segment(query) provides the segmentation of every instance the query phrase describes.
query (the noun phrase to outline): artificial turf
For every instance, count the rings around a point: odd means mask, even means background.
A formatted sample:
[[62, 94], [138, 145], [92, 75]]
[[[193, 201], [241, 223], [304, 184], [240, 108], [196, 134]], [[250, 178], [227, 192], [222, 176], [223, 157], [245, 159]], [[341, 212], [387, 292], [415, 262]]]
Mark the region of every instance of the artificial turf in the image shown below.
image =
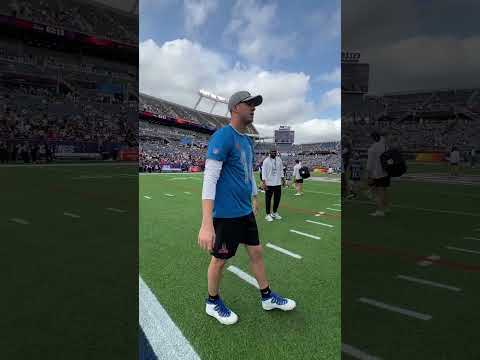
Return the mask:
[[[340, 359], [340, 212], [326, 210], [327, 206], [340, 209], [340, 184], [310, 180], [305, 183], [305, 195], [300, 197], [293, 196], [294, 189], [284, 190], [279, 211], [284, 219], [270, 223], [265, 222], [264, 195], [259, 193], [260, 213], [256, 216], [262, 245], [269, 242], [303, 256], [301, 260], [293, 258], [266, 247], [264, 251], [266, 266], [272, 290], [297, 301], [297, 308], [291, 312], [272, 311], [267, 313], [261, 308], [258, 290], [226, 270], [221, 287], [221, 295], [226, 303], [239, 315], [239, 322], [232, 326], [224, 326], [205, 314], [206, 272], [210, 257], [197, 246], [197, 237], [201, 219], [201, 195], [202, 175], [170, 175], [145, 175], [140, 177], [140, 275], [152, 290], [159, 301], [202, 359]], [[244, 249], [240, 247], [235, 258], [228, 262], [251, 274], [248, 267], [248, 258]], [[291, 233], [290, 229], [320, 236], [318, 240]], [[332, 224], [334, 229], [306, 222], [307, 219]], [[319, 211], [326, 212], [321, 216], [314, 216]]]
[[[480, 238], [480, 215], [478, 201], [480, 197], [477, 185], [456, 184], [453, 177], [450, 184], [433, 182], [393, 181], [390, 191], [392, 203], [391, 213], [384, 218], [368, 216], [375, 208], [366, 197], [344, 202], [342, 216], [342, 342], [353, 346], [381, 359], [480, 359], [480, 350], [478, 346], [476, 325], [480, 320], [478, 308], [480, 292], [478, 285], [480, 278], [480, 241], [465, 238]], [[358, 301], [361, 296], [432, 316], [431, 320], [422, 320], [372, 306]], [[438, 176], [449, 177], [446, 164], [427, 165], [409, 164], [410, 173], [434, 173]], [[398, 279], [399, 274], [456, 287], [462, 291], [454, 291]], [[439, 259], [426, 267], [418, 264], [430, 255], [438, 255]], [[450, 246], [478, 251], [478, 254], [453, 251], [445, 246]], [[472, 175], [479, 174], [478, 169], [464, 169]], [[352, 359], [345, 354], [344, 359]]]

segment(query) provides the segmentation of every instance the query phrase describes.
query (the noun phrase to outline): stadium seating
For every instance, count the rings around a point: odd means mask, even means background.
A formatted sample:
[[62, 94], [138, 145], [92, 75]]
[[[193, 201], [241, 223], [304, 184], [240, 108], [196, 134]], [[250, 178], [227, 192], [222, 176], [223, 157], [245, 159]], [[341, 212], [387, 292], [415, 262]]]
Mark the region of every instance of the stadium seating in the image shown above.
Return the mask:
[[347, 136], [352, 140], [354, 148], [365, 150], [372, 143], [369, 134], [373, 129], [377, 130], [388, 129], [387, 133], [389, 142], [397, 145], [407, 151], [446, 151], [454, 145], [467, 152], [472, 146], [478, 147], [480, 143], [480, 89], [446, 89], [448, 90], [427, 91], [386, 94], [382, 96], [366, 96], [362, 102], [353, 107], [342, 109], [342, 134]]
[[84, 33], [125, 43], [136, 44], [138, 41], [138, 19], [136, 14], [132, 14], [97, 3], [88, 3], [80, 1], [69, 1], [68, 4], [61, 1], [51, 0], [13, 0], [0, 2], [0, 14], [4, 15], [13, 16], [22, 19]]

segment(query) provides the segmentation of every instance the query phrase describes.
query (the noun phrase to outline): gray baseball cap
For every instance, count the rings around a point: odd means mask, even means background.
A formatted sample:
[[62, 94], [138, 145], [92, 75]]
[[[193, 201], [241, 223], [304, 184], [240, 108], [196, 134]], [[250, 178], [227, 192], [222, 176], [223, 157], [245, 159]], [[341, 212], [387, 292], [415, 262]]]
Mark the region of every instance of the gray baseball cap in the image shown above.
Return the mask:
[[230, 112], [233, 108], [233, 107], [242, 102], [251, 104], [255, 106], [259, 106], [263, 101], [263, 99], [261, 95], [252, 96], [248, 91], [241, 91], [234, 93], [230, 98], [228, 104], [228, 108]]

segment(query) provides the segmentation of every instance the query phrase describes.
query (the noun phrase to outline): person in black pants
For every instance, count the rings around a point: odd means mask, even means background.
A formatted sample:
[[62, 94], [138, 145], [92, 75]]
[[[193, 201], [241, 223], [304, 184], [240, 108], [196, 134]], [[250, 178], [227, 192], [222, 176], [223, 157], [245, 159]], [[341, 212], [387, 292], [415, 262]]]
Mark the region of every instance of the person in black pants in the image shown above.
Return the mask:
[[[266, 196], [265, 200], [266, 204], [266, 215], [265, 219], [269, 222], [282, 219], [278, 212], [278, 208], [281, 200], [281, 186], [285, 184], [285, 180], [283, 170], [283, 161], [277, 156], [277, 152], [274, 148], [270, 153], [270, 156], [265, 159], [262, 165], [262, 187], [266, 189]], [[271, 212], [271, 203], [272, 195], [274, 200], [273, 205], [273, 212]]]
[[[266, 195], [266, 212], [267, 216], [269, 214], [274, 215], [272, 214], [277, 214], [281, 198], [281, 185], [277, 185], [279, 186], [267, 186]], [[272, 196], [273, 198], [273, 212], [271, 212], [271, 208]]]

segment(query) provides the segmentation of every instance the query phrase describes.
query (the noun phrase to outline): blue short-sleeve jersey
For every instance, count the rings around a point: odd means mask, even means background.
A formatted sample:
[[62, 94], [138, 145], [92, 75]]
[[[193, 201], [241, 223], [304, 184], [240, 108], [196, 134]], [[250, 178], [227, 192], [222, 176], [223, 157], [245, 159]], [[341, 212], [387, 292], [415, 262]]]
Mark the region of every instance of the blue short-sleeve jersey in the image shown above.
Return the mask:
[[247, 215], [252, 212], [252, 178], [251, 174], [253, 167], [253, 149], [251, 140], [247, 136], [236, 131], [232, 126], [228, 125], [216, 131], [211, 138], [208, 146], [207, 159], [222, 161], [223, 165], [216, 187], [216, 194], [214, 202], [213, 216], [217, 218], [233, 218]]

